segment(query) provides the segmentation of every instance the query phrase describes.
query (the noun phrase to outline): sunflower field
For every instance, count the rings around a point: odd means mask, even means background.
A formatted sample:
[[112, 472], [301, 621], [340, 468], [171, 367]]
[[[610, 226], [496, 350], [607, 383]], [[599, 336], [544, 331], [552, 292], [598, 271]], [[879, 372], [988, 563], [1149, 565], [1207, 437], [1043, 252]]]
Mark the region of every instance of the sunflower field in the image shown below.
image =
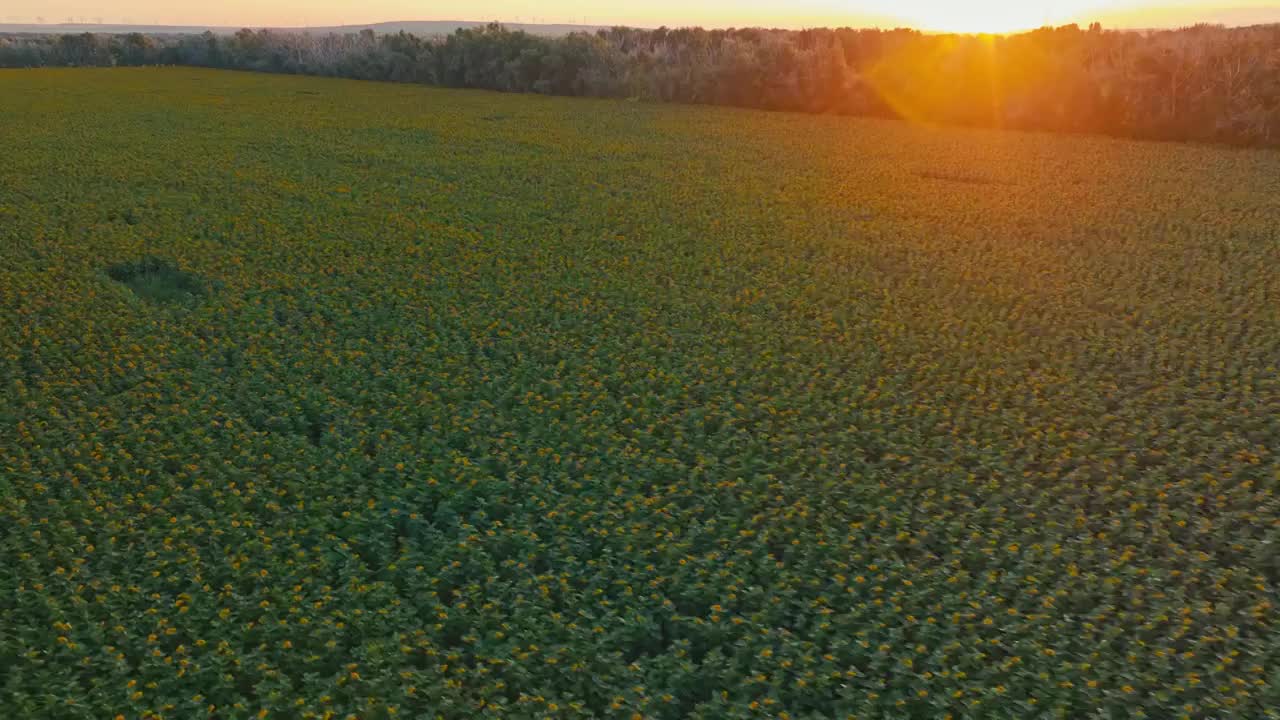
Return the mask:
[[1280, 718], [1280, 154], [727, 109], [529, 96], [179, 68], [0, 71], [0, 705], [16, 718], [793, 718]]

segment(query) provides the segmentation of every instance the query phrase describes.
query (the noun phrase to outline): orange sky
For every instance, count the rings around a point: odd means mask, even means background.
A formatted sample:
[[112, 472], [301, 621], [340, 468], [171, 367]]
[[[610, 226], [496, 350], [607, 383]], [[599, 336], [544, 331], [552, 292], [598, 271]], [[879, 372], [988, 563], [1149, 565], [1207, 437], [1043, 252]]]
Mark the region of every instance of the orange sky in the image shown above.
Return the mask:
[[[336, 0], [219, 0], [203, 3], [154, 0], [7, 0], [0, 12], [0, 22], [30, 22], [103, 21], [108, 23], [255, 26], [286, 26], [356, 24], [393, 20], [501, 20], [511, 22], [569, 22], [590, 24], [739, 26], [758, 25], [789, 27], [824, 25], [908, 25], [932, 30], [1001, 31], [1058, 23], [1099, 19], [1112, 25], [1153, 26], [1223, 19], [1222, 10], [1272, 8], [1280, 20], [1280, 0], [697, 0], [648, 0], [644, 2], [617, 0]], [[1261, 16], [1254, 12], [1243, 16], [1259, 23]], [[1151, 11], [1150, 5], [1159, 5], [1163, 10]]]

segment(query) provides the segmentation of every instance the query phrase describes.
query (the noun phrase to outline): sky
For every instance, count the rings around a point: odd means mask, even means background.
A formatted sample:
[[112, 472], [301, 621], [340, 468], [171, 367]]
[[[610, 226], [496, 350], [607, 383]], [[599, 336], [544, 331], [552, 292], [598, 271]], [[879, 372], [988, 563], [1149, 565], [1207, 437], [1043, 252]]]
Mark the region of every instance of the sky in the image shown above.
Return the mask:
[[1113, 26], [1155, 26], [1221, 19], [1223, 10], [1236, 11], [1228, 17], [1258, 18], [1258, 8], [1272, 8], [1280, 21], [1280, 0], [696, 0], [472, 0], [219, 0], [199, 3], [188, 0], [4, 0], [0, 22], [104, 22], [109, 23], [232, 26], [319, 26], [414, 20], [462, 20], [648, 26], [766, 26], [781, 27], [903, 25], [929, 30], [1002, 31], [1097, 19]]

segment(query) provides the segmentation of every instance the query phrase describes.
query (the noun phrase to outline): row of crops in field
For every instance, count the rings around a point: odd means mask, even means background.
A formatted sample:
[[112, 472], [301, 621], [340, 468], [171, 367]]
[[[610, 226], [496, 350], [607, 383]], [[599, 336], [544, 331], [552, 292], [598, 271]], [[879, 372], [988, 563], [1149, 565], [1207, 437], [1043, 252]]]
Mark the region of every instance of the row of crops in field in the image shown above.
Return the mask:
[[0, 506], [0, 705], [21, 717], [538, 718], [1268, 718], [1280, 707], [1279, 555], [1280, 155], [730, 110], [543, 98], [183, 69], [0, 72]]

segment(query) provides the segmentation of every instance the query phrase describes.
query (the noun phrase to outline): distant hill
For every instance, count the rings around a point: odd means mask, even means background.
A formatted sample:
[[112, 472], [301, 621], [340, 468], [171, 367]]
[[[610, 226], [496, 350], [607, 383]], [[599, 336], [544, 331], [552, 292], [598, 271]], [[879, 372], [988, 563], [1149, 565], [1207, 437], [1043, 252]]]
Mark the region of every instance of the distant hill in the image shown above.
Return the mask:
[[[461, 28], [483, 26], [486, 22], [470, 21], [399, 21], [379, 23], [368, 25], [349, 25], [307, 28], [287, 28], [290, 30], [317, 33], [350, 33], [368, 29], [381, 33], [393, 33], [404, 32], [417, 35], [429, 35], [450, 34]], [[564, 35], [574, 32], [593, 32], [610, 26], [563, 24], [528, 24], [503, 22], [503, 26], [511, 30], [520, 30], [537, 35], [555, 36]]]
[[[1118, 10], [1101, 10], [1079, 18], [1080, 23], [1099, 21], [1107, 28], [1154, 29], [1185, 27], [1200, 23], [1222, 24], [1231, 27], [1280, 23], [1280, 5], [1273, 7], [1200, 8], [1183, 6], [1159, 6]], [[24, 33], [47, 34], [83, 33], [122, 34], [135, 32], [154, 35], [199, 34], [208, 31], [217, 34], [230, 34], [240, 30], [241, 26], [182, 26], [160, 25], [86, 24], [63, 23], [59, 24], [0, 24], [0, 34]], [[316, 34], [353, 33], [368, 29], [378, 33], [397, 33], [402, 31], [423, 36], [451, 34], [458, 29], [486, 25], [485, 21], [444, 20], [440, 21], [397, 21], [358, 25], [269, 28], [275, 30]], [[506, 28], [545, 36], [560, 36], [575, 32], [593, 32], [610, 26], [592, 25], [504, 23]], [[892, 26], [891, 22], [883, 21], [867, 25]]]
[[192, 26], [140, 25], [91, 24], [68, 23], [59, 24], [0, 24], [0, 34], [73, 34], [89, 32], [99, 34], [116, 34], [139, 33], [155, 35], [188, 34], [198, 34], [209, 31], [221, 34], [233, 33], [240, 28]]
[[[180, 26], [156, 25], [77, 24], [0, 24], [0, 33], [73, 34], [78, 33], [125, 34], [134, 32], [155, 35], [186, 34], [200, 34], [207, 31], [217, 34], [231, 34], [243, 28], [239, 26]], [[397, 33], [402, 31], [423, 36], [450, 34], [461, 28], [478, 27], [488, 23], [481, 21], [401, 21], [377, 23], [366, 25], [350, 25], [315, 27], [290, 27], [270, 28], [276, 30], [319, 34], [340, 33], [355, 33], [367, 29], [380, 33]], [[540, 24], [502, 23], [507, 29], [522, 30], [531, 34], [549, 36], [558, 36], [576, 32], [593, 32], [606, 26], [561, 24]]]
[[1103, 10], [1093, 13], [1093, 17], [1086, 19], [1082, 18], [1082, 22], [1097, 20], [1107, 27], [1161, 29], [1187, 27], [1200, 23], [1219, 24], [1231, 27], [1239, 27], [1280, 23], [1280, 4], [1274, 7], [1197, 8], [1193, 7], [1163, 7], [1109, 10]]

